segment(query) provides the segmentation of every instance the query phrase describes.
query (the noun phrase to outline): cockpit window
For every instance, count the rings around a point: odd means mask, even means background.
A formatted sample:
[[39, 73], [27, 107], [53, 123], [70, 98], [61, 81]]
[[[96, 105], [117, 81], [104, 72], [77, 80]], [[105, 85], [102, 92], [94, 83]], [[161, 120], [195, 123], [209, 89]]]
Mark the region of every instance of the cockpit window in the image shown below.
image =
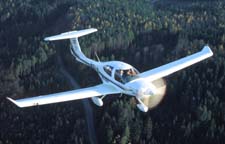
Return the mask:
[[107, 74], [111, 76], [113, 67], [108, 65], [106, 65], [105, 67], [104, 65], [104, 70]]
[[138, 72], [134, 69], [130, 69], [126, 70], [116, 70], [115, 73], [114, 77], [115, 79], [116, 80], [124, 84], [128, 82], [137, 78], [137, 76]]
[[116, 70], [115, 73], [114, 77], [115, 79], [116, 80], [122, 83], [125, 83], [123, 79], [124, 73], [124, 71], [122, 70]]

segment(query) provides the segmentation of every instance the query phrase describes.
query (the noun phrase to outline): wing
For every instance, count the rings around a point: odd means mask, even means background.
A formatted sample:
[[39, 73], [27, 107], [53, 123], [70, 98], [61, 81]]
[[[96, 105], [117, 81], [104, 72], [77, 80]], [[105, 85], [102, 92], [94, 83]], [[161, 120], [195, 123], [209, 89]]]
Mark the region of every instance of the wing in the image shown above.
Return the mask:
[[27, 107], [31, 106], [42, 105], [46, 104], [62, 102], [74, 100], [87, 98], [104, 95], [120, 93], [122, 92], [118, 90], [114, 87], [110, 85], [106, 84], [102, 84], [92, 87], [75, 90], [63, 92], [52, 94], [40, 96], [30, 98], [26, 98], [17, 100], [14, 100], [8, 97], [6, 98], [8, 99], [19, 107]]
[[178, 60], [167, 64], [151, 70], [141, 73], [137, 76], [139, 76], [143, 78], [150, 80], [148, 81], [153, 81], [160, 78], [164, 77], [182, 69], [194, 64], [203, 60], [207, 58], [212, 56], [214, 54], [208, 46], [205, 46], [201, 51], [186, 57], [182, 58]]

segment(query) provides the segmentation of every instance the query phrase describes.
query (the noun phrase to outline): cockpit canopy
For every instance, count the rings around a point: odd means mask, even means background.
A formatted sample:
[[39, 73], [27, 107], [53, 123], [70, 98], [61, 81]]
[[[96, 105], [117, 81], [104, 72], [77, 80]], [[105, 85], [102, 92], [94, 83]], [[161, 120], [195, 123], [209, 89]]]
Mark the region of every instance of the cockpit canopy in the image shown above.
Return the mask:
[[139, 73], [136, 69], [128, 64], [121, 62], [117, 61], [113, 61], [111, 62], [107, 62], [107, 64], [103, 67], [105, 72], [110, 76], [116, 80], [117, 81], [124, 84], [128, 82], [137, 78], [137, 74]]

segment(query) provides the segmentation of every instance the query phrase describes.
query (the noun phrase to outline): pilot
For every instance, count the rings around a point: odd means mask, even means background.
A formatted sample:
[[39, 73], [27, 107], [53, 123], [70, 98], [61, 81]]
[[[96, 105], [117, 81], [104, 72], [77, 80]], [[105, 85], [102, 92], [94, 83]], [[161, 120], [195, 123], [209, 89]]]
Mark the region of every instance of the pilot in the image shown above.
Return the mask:
[[120, 70], [119, 73], [120, 77], [122, 78], [124, 73], [123, 70]]
[[132, 76], [136, 75], [136, 71], [135, 73], [134, 69], [130, 69], [130, 73]]
[[127, 72], [127, 75], [130, 76], [132, 75], [131, 69], [130, 68]]

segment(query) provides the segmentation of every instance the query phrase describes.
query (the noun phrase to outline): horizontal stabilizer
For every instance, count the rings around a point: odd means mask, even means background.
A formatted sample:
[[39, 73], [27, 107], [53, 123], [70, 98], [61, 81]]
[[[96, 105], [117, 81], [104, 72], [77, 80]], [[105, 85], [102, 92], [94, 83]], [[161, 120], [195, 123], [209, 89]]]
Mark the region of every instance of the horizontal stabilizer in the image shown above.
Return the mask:
[[66, 39], [77, 38], [83, 36], [97, 31], [98, 30], [94, 28], [90, 28], [90, 29], [81, 30], [77, 31], [73, 31], [62, 33], [58, 35], [47, 37], [43, 40], [47, 41], [61, 40]]

